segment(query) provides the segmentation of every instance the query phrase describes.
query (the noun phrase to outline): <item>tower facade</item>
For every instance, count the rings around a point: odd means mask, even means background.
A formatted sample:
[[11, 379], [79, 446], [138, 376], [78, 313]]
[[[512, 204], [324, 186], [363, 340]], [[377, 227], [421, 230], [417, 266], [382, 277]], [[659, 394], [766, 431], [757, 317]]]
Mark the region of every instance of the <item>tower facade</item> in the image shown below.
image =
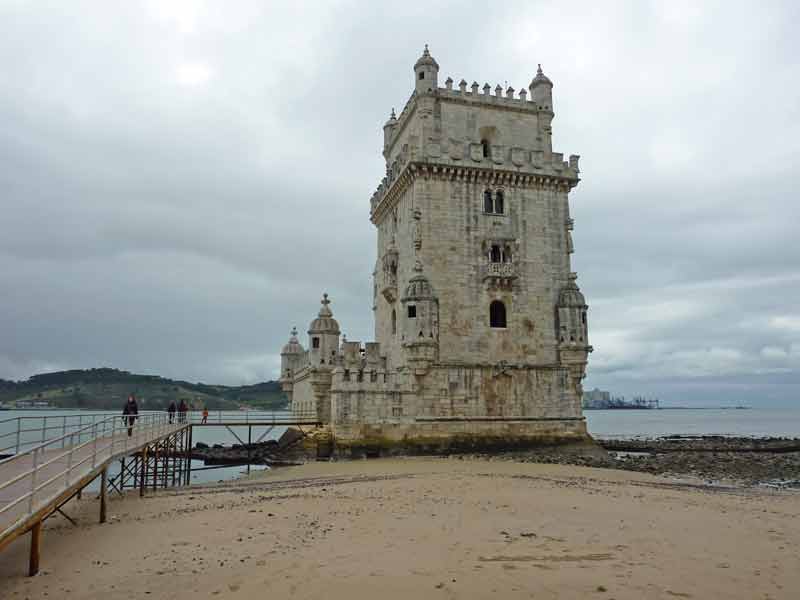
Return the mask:
[[[399, 116], [393, 111], [382, 129], [386, 174], [371, 200], [370, 218], [378, 233], [373, 292], [375, 343], [346, 342], [333, 360], [330, 391], [331, 427], [341, 447], [418, 440], [422, 446], [451, 444], [467, 437], [473, 445], [510, 445], [553, 439], [575, 439], [586, 435], [581, 409], [582, 381], [591, 347], [588, 342], [587, 307], [569, 263], [573, 249], [568, 194], [579, 182], [578, 156], [552, 152], [553, 84], [539, 67], [528, 88], [515, 89], [448, 80], [439, 88], [439, 66], [427, 47], [414, 66], [414, 90]], [[312, 352], [311, 367], [321, 368]]]

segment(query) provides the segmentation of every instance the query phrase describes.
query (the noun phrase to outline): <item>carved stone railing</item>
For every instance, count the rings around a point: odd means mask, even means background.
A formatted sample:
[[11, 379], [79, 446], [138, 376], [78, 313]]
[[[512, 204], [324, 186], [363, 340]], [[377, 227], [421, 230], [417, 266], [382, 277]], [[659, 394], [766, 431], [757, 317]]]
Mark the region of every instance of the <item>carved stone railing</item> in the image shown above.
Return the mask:
[[514, 281], [518, 276], [518, 269], [516, 264], [512, 263], [489, 263], [481, 266], [481, 273], [482, 279], [489, 287], [500, 288], [506, 288], [511, 287]]
[[515, 263], [506, 262], [508, 263], [488, 263], [482, 267], [483, 275], [483, 279], [493, 278], [512, 279], [516, 278], [518, 276], [517, 267]]

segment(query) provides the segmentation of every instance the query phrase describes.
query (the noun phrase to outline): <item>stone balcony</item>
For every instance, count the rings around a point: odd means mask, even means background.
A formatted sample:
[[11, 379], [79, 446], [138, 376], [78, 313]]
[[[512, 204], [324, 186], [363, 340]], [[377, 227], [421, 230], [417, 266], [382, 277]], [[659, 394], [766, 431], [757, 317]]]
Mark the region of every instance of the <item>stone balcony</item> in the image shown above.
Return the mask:
[[384, 272], [380, 292], [389, 303], [394, 303], [397, 298], [397, 276], [388, 272]]
[[481, 266], [481, 279], [493, 287], [509, 287], [518, 276], [518, 269], [516, 263], [507, 262], [505, 263], [489, 263]]

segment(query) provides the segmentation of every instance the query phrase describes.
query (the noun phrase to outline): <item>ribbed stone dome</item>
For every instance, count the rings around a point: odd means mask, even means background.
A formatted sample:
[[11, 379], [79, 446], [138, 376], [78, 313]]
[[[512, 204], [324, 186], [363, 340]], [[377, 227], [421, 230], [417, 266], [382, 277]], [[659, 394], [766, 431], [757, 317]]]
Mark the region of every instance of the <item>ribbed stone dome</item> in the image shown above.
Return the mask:
[[541, 66], [539, 63], [536, 75], [532, 81], [530, 87], [534, 88], [541, 84], [547, 84], [553, 87], [552, 81], [544, 74], [541, 68]]
[[327, 293], [325, 293], [321, 302], [322, 306], [318, 314], [318, 317], [311, 322], [308, 332], [310, 334], [339, 334], [340, 330], [338, 322], [333, 318], [333, 314], [329, 306], [330, 302]]
[[292, 330], [290, 338], [287, 344], [284, 345], [281, 351], [281, 355], [286, 355], [303, 354], [304, 350], [297, 337], [297, 329], [295, 326]]
[[577, 279], [577, 275], [571, 272], [569, 282], [563, 287], [560, 293], [558, 306], [566, 308], [585, 308], [587, 307], [584, 295], [580, 291], [575, 281]]
[[417, 61], [414, 66], [415, 69], [423, 65], [434, 65], [438, 70], [439, 66], [435, 59], [431, 56], [428, 49], [428, 45], [426, 44], [422, 55]]

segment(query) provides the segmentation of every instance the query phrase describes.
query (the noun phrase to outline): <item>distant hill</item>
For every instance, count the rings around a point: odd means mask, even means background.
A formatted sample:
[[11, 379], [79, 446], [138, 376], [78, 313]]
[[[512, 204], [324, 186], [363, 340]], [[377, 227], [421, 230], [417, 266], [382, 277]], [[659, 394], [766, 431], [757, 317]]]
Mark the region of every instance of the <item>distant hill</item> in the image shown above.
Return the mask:
[[141, 410], [164, 410], [173, 399], [177, 402], [183, 398], [195, 408], [207, 407], [211, 410], [237, 409], [243, 406], [272, 410], [287, 408], [289, 403], [278, 382], [272, 381], [244, 386], [212, 385], [175, 380], [153, 375], [143, 375], [110, 368], [97, 368], [85, 370], [72, 370], [34, 375], [27, 380], [18, 382], [0, 379], [0, 403], [14, 407], [16, 403], [45, 402], [59, 408], [120, 409], [130, 393], [135, 393]]

